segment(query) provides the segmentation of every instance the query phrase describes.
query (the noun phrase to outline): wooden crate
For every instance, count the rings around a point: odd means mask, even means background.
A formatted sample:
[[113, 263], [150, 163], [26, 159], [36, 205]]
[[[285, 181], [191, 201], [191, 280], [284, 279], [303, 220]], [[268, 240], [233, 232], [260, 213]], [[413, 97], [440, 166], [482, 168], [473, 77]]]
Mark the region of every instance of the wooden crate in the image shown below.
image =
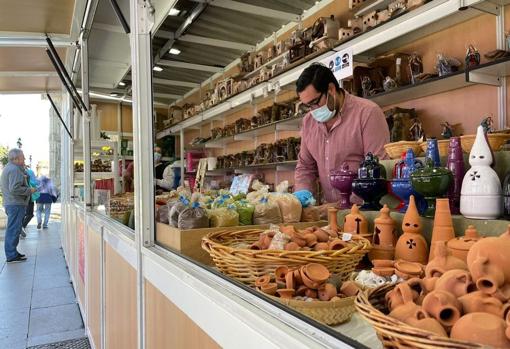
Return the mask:
[[[175, 228], [163, 223], [157, 223], [156, 228], [156, 239], [157, 243], [164, 247], [174, 249], [198, 262], [208, 265], [213, 265], [212, 261], [208, 253], [201, 248], [201, 243], [202, 237], [211, 232], [222, 230], [257, 229], [268, 229], [270, 225], [262, 225], [240, 226], [230, 227], [210, 228], [183, 230]], [[320, 221], [316, 222], [309, 222], [297, 223], [291, 224], [300, 230], [311, 226], [322, 226], [327, 225], [327, 221]]]

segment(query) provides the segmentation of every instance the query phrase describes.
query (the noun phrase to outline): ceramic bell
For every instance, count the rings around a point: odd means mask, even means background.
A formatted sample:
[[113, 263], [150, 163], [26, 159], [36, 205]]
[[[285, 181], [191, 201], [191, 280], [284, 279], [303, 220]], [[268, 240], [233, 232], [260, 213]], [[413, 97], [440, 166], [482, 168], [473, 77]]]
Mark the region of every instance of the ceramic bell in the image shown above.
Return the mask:
[[394, 251], [397, 239], [397, 233], [395, 227], [395, 222], [390, 215], [390, 210], [386, 204], [380, 211], [380, 215], [374, 220], [374, 233], [372, 239], [372, 249], [369, 253], [368, 256], [370, 260], [394, 260]]
[[465, 173], [464, 158], [462, 149], [461, 144], [460, 137], [451, 137], [448, 150], [448, 156], [447, 163], [446, 167], [452, 172], [453, 178], [453, 182], [450, 186], [448, 193], [448, 197], [450, 200], [450, 209], [453, 214], [460, 214], [460, 199], [462, 183]]
[[364, 237], [371, 239], [371, 235], [368, 231], [368, 222], [366, 218], [360, 211], [358, 205], [354, 204], [351, 209], [351, 212], [345, 216], [344, 221], [343, 231], [349, 233], [358, 234]]
[[362, 161], [358, 170], [358, 178], [353, 180], [352, 187], [353, 193], [355, 194], [364, 200], [364, 203], [360, 209], [367, 210], [380, 210], [382, 207], [379, 202], [383, 196], [387, 193], [387, 188], [385, 168], [379, 164], [379, 161], [377, 157], [371, 153], [367, 153], [363, 162]]
[[426, 264], [428, 259], [428, 249], [427, 242], [421, 234], [421, 220], [415, 202], [414, 196], [410, 195], [409, 207], [403, 219], [402, 226], [403, 233], [399, 238], [396, 245], [395, 254], [395, 259], [397, 260], [401, 259], [406, 261], [415, 262]]
[[462, 185], [460, 206], [460, 210], [463, 215], [468, 218], [479, 219], [495, 219], [501, 216], [503, 211], [502, 198], [502, 190], [500, 181], [496, 172], [490, 167], [493, 161], [491, 150], [484, 133], [482, 125], [477, 128], [477, 135], [469, 156], [470, 169], [465, 176]]
[[434, 259], [435, 253], [435, 242], [442, 241], [447, 242], [455, 238], [455, 233], [454, 231], [452, 218], [449, 205], [449, 199], [436, 199], [436, 209], [434, 218], [434, 222], [431, 241], [431, 246], [430, 250], [429, 259], [430, 260]]
[[357, 176], [355, 172], [349, 170], [349, 166], [347, 163], [343, 163], [340, 170], [332, 170], [330, 173], [330, 180], [331, 184], [335, 189], [339, 191], [340, 195], [339, 209], [349, 209], [351, 206], [350, 197], [352, 193], [352, 182]]
[[457, 257], [467, 263], [467, 256], [470, 249], [477, 241], [481, 239], [476, 229], [473, 225], [469, 225], [465, 231], [464, 236], [455, 238], [450, 240], [447, 245], [448, 249], [452, 256]]

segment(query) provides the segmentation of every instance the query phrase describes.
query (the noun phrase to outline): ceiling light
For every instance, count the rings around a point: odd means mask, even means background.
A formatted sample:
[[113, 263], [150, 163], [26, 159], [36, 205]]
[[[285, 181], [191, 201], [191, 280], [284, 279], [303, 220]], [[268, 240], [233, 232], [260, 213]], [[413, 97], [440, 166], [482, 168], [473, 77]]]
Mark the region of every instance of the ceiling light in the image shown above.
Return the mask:
[[121, 86], [126, 86], [126, 83], [125, 83], [121, 81], [121, 83], [120, 81], [118, 85]]
[[179, 15], [181, 11], [175, 8], [174, 8], [170, 9], [170, 10], [168, 14], [170, 16], [177, 16]]
[[169, 51], [169, 53], [174, 55], [178, 55], [182, 52], [180, 50], [175, 48], [171, 48]]
[[164, 69], [158, 66], [154, 66], [153, 70], [159, 72], [160, 72]]

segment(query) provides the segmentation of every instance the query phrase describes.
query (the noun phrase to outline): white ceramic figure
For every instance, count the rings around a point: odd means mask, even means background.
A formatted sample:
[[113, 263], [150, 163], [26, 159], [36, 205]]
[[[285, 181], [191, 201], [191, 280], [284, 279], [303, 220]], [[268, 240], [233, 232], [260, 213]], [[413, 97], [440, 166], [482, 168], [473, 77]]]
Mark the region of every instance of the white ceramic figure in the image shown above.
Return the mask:
[[470, 169], [466, 174], [462, 182], [460, 209], [462, 215], [468, 218], [481, 219], [495, 219], [501, 216], [503, 210], [502, 205], [502, 192], [501, 183], [496, 172], [490, 167], [493, 161], [492, 153], [484, 133], [483, 127], [479, 126], [477, 130], [477, 135], [469, 156]]

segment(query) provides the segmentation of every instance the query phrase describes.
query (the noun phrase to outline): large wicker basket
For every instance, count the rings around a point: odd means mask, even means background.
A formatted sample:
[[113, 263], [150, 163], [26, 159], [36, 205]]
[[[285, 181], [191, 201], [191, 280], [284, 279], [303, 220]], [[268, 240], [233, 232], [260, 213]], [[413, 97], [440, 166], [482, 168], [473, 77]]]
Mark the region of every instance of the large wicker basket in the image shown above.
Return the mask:
[[379, 338], [383, 344], [385, 348], [412, 348], [433, 349], [438, 348], [461, 349], [468, 349], [483, 348], [483, 346], [475, 343], [466, 342], [438, 336], [434, 334], [408, 325], [384, 314], [383, 311], [387, 311], [385, 299], [385, 294], [392, 289], [395, 285], [385, 285], [368, 292], [359, 292], [355, 301], [355, 306], [363, 318], [365, 318], [375, 329]]
[[[504, 133], [490, 133], [487, 138], [492, 151], [499, 151], [508, 140], [510, 140], [510, 134]], [[461, 145], [464, 152], [470, 153], [472, 147], [475, 141], [476, 135], [465, 135], [461, 137]]]
[[251, 230], [219, 231], [210, 233], [202, 239], [202, 248], [208, 252], [219, 270], [225, 274], [253, 287], [257, 278], [266, 274], [274, 272], [276, 267], [285, 265], [291, 268], [296, 268], [309, 263], [318, 263], [326, 266], [331, 273], [338, 274], [341, 280], [347, 280], [364, 255], [369, 252], [371, 245], [367, 239], [354, 235], [348, 246], [340, 250], [304, 251], [260, 250], [251, 250], [246, 247], [257, 241], [262, 230], [250, 229]]
[[349, 321], [352, 315], [356, 310], [354, 304], [355, 297], [350, 297], [342, 298], [337, 301], [306, 301], [290, 299], [284, 299], [277, 297], [265, 295], [307, 316], [327, 325], [337, 325]]
[[419, 141], [398, 141], [400, 142], [395, 142], [384, 145], [384, 148], [386, 152], [391, 159], [400, 159], [403, 152], [405, 152], [410, 148], [414, 151], [415, 156], [419, 156], [422, 151]]

